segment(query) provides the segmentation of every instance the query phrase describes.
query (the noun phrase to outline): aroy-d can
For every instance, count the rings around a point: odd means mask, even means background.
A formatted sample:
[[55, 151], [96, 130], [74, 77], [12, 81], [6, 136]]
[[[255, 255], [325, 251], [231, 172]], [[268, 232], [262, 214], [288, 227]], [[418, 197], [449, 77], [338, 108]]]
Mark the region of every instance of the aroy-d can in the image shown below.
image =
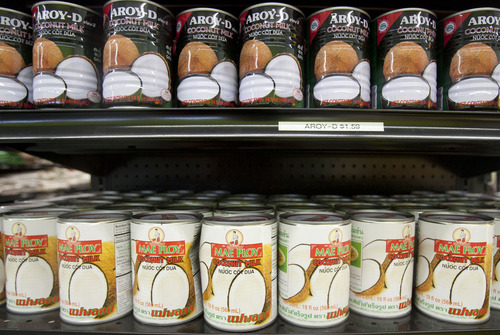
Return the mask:
[[7, 213], [3, 216], [4, 245], [5, 249], [6, 291], [7, 310], [18, 313], [38, 313], [53, 310], [59, 308], [59, 289], [57, 259], [57, 244], [56, 227], [58, 215], [68, 212], [71, 210], [54, 208], [39, 208]]
[[418, 228], [418, 248], [416, 270], [415, 295], [415, 306], [422, 312], [432, 317], [449, 322], [474, 324], [488, 320], [490, 315], [490, 297], [492, 277], [492, 256], [494, 229], [494, 221], [491, 217], [478, 214], [458, 212], [425, 212], [419, 215]]
[[295, 212], [280, 215], [278, 252], [279, 284], [279, 313], [282, 318], [294, 324], [305, 327], [327, 327], [335, 325], [347, 319], [349, 312], [349, 289], [350, 275], [349, 266], [351, 253], [350, 248], [351, 224], [347, 216], [335, 213], [321, 212]]
[[303, 76], [305, 47], [304, 36], [304, 14], [298, 9], [290, 5], [279, 3], [263, 3], [245, 9], [240, 16], [240, 30], [241, 48], [239, 60], [239, 75], [240, 79], [239, 96], [241, 106], [304, 107], [304, 80]]
[[442, 22], [442, 64], [440, 85], [443, 93], [443, 109], [454, 110], [500, 110], [499, 97], [500, 69], [499, 65], [500, 47], [500, 9], [494, 8], [478, 8], [457, 13], [446, 18]]
[[202, 215], [194, 212], [163, 212], [159, 211], [134, 215], [132, 219], [131, 230], [131, 246], [133, 270], [133, 313], [135, 318], [143, 323], [161, 325], [172, 325], [187, 322], [199, 316], [203, 310], [203, 306], [200, 288], [198, 253], [199, 234], [201, 226]]
[[176, 19], [176, 34], [177, 74], [178, 78], [177, 97], [179, 107], [190, 106], [205, 106], [234, 107], [237, 101], [238, 93], [238, 72], [237, 67], [238, 37], [238, 21], [236, 17], [224, 11], [210, 8], [193, 8], [180, 13]]
[[436, 56], [437, 34], [437, 19], [434, 13], [425, 9], [415, 8], [405, 8], [385, 13], [374, 20], [373, 42], [375, 51], [373, 70], [372, 102], [377, 108], [392, 109], [402, 108], [421, 109], [437, 109], [437, 67]]
[[350, 280], [351, 291], [349, 300], [351, 310], [370, 317], [387, 318], [404, 316], [410, 313], [412, 304], [412, 291], [414, 259], [415, 225], [415, 217], [408, 213], [385, 210], [359, 210], [351, 213], [352, 230]]
[[173, 31], [173, 15], [168, 9], [153, 2], [144, 0], [111, 0], [104, 5], [104, 33], [105, 39], [103, 59], [103, 99], [106, 106], [172, 107], [173, 96], [172, 83]]
[[33, 99], [36, 107], [54, 107], [61, 106], [67, 108], [99, 107], [101, 102], [101, 83], [102, 35], [102, 18], [98, 13], [88, 8], [66, 2], [54, 1], [43, 1], [35, 4], [32, 9], [34, 42], [33, 51]]
[[63, 321], [74, 324], [97, 324], [117, 319], [129, 313], [132, 309], [132, 289], [130, 241], [130, 215], [126, 213], [117, 211], [86, 211], [63, 214], [59, 216], [57, 227], [60, 290], [60, 317]]
[[277, 234], [277, 224], [274, 215], [258, 214], [237, 216], [205, 218], [202, 225], [199, 256], [202, 293], [203, 291], [204, 315], [205, 321], [210, 325], [216, 328], [227, 331], [250, 331], [259, 329], [269, 325], [277, 318], [277, 263], [276, 256]]
[[16, 109], [33, 107], [33, 95], [32, 84], [33, 78], [32, 55], [33, 38], [32, 37], [32, 19], [30, 15], [6, 8], [0, 8], [0, 82], [2, 86], [2, 90], [0, 90], [0, 108], [9, 108]]
[[359, 9], [350, 7], [334, 7], [316, 12], [308, 18], [309, 32], [307, 64], [308, 64], [308, 81], [307, 85], [309, 98], [309, 106], [314, 107], [338, 107], [369, 108], [371, 96], [369, 43], [371, 19], [367, 13]]

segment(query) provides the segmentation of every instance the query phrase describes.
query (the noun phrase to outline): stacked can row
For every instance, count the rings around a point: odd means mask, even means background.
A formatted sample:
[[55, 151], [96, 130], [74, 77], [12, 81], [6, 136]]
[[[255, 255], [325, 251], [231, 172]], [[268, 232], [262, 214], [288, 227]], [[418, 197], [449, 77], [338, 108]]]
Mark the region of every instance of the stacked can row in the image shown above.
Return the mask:
[[444, 19], [438, 29], [437, 17], [433, 12], [419, 8], [408, 8], [391, 11], [372, 20], [366, 11], [351, 7], [334, 7], [319, 11], [306, 18], [300, 9], [283, 3], [264, 3], [246, 8], [238, 18], [224, 11], [208, 8], [196, 8], [179, 13], [175, 18], [167, 8], [150, 1], [128, 0], [111, 0], [103, 6], [103, 19], [98, 12], [75, 4], [53, 1], [40, 2], [33, 6], [32, 16], [2, 8], [0, 47], [3, 56], [0, 69], [5, 88], [0, 97], [0, 105], [12, 108], [57, 107], [141, 106], [145, 107], [202, 106], [232, 107], [237, 106], [445, 109], [456, 110], [499, 110], [500, 54], [500, 9], [482, 8], [460, 12]]
[[[291, 323], [309, 327], [328, 327], [346, 320], [350, 310], [373, 317], [392, 318], [408, 314], [413, 305], [426, 314], [447, 321], [463, 323], [483, 322], [489, 318], [490, 306], [499, 308], [497, 271], [498, 231], [494, 232], [494, 218], [500, 218], [498, 209], [486, 209], [476, 213], [434, 211], [417, 214], [382, 209], [350, 210], [346, 215], [321, 209], [282, 213], [277, 223], [275, 207], [245, 208], [221, 211], [214, 218], [209, 210], [205, 217], [195, 212], [164, 211], [150, 212], [136, 205], [136, 215], [122, 211], [76, 211], [72, 209], [42, 208], [8, 212], [3, 217], [7, 306], [13, 312], [32, 313], [59, 308], [62, 321], [79, 324], [106, 322], [121, 317], [133, 309], [135, 318], [144, 323], [164, 325], [187, 322], [203, 312], [207, 323], [222, 330], [243, 331], [254, 330], [271, 324], [278, 314]], [[413, 277], [415, 240], [418, 236], [416, 273]]]

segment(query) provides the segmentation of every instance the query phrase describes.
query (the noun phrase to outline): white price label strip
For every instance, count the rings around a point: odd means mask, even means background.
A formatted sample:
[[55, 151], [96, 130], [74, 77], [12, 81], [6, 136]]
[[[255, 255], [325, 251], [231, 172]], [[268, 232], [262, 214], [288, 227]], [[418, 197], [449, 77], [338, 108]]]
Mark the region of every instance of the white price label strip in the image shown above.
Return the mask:
[[294, 122], [284, 121], [278, 123], [278, 131], [308, 131], [347, 132], [353, 131], [354, 132], [384, 132], [384, 122]]

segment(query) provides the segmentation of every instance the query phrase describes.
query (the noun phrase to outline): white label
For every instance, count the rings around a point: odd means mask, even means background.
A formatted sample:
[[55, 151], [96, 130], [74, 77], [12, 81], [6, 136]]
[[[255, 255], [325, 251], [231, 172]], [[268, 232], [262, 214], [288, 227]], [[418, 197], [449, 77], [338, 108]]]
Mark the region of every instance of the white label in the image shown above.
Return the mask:
[[337, 132], [384, 132], [384, 122], [316, 122], [312, 121], [310, 122], [280, 121], [278, 124], [278, 131], [314, 131]]
[[493, 243], [493, 261], [494, 259], [493, 267], [493, 271], [492, 282], [491, 308], [500, 309], [500, 220], [495, 218], [494, 238]]

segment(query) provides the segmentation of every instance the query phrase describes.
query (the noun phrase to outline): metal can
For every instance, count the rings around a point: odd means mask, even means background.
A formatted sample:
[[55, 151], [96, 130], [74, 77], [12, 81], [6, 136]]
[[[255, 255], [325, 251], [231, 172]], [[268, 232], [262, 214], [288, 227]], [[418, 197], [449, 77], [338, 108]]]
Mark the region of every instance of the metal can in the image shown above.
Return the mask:
[[240, 16], [240, 25], [241, 47], [239, 62], [239, 97], [241, 106], [304, 107], [303, 75], [304, 71], [304, 24], [305, 18], [303, 12], [297, 8], [286, 4], [278, 3], [262, 3], [245, 9]]
[[313, 13], [308, 19], [309, 28], [308, 53], [308, 85], [309, 105], [313, 107], [337, 107], [370, 108], [370, 64], [369, 45], [371, 18], [367, 12], [351, 7], [333, 7]]
[[95, 11], [75, 4], [59, 1], [46, 1], [37, 3], [32, 7], [34, 40], [33, 53], [33, 99], [36, 107], [57, 107], [74, 108], [99, 107], [101, 102], [101, 90], [102, 28], [102, 17]]
[[235, 215], [256, 214], [266, 214], [275, 215], [275, 208], [269, 205], [255, 204], [246, 204], [244, 205], [221, 206], [216, 207], [214, 211], [214, 216], [231, 216]]
[[210, 8], [194, 8], [181, 12], [176, 19], [176, 53], [178, 57], [177, 73], [178, 77], [177, 98], [179, 107], [190, 106], [203, 106], [232, 107], [236, 106], [238, 94], [238, 78], [237, 61], [238, 39], [238, 21], [236, 17], [224, 11]]
[[33, 78], [32, 55], [33, 37], [32, 20], [30, 15], [10, 9], [0, 7], [0, 28], [2, 32], [0, 36], [0, 54], [2, 55], [0, 65], [0, 81], [2, 88], [0, 92], [0, 108], [24, 109], [33, 107]]
[[208, 206], [189, 204], [179, 204], [165, 203], [161, 203], [156, 206], [156, 210], [159, 211], [177, 212], [178, 211], [192, 211], [197, 212], [203, 215], [203, 217], [209, 217], [213, 216], [213, 210]]
[[500, 69], [499, 65], [500, 45], [499, 31], [500, 25], [500, 9], [494, 8], [478, 8], [460, 12], [445, 18], [442, 22], [442, 67], [441, 71], [443, 99], [443, 109], [456, 110], [496, 110], [500, 110], [499, 98]]
[[262, 214], [205, 218], [202, 225], [199, 256], [204, 308], [204, 317], [206, 322], [217, 329], [229, 331], [250, 331], [259, 329], [269, 325], [277, 318], [277, 248], [277, 224], [274, 216]]
[[306, 212], [286, 213], [281, 215], [279, 225], [278, 263], [279, 283], [279, 315], [286, 320], [297, 325], [307, 327], [329, 327], [346, 320], [349, 314], [349, 289], [350, 275], [349, 266], [351, 253], [350, 249], [351, 237], [351, 223], [347, 216], [331, 212]]
[[111, 0], [104, 5], [104, 34], [106, 41], [104, 45], [103, 64], [103, 101], [106, 106], [172, 107], [173, 94], [172, 85], [173, 25], [173, 14], [166, 8], [153, 2], [145, 0]]
[[39, 208], [7, 213], [3, 216], [4, 247], [5, 251], [6, 305], [8, 310], [17, 313], [37, 313], [59, 309], [59, 289], [57, 259], [57, 242], [56, 227], [58, 215], [71, 211], [67, 209], [53, 208]]
[[117, 211], [85, 211], [60, 215], [57, 226], [59, 269], [60, 295], [60, 319], [66, 322], [76, 324], [95, 324], [110, 321], [124, 316], [132, 310], [132, 277], [130, 243], [130, 214]]
[[352, 212], [350, 216], [352, 224], [351, 259], [350, 308], [358, 313], [372, 317], [389, 318], [403, 316], [410, 313], [412, 302], [412, 290], [414, 259], [415, 225], [415, 217], [408, 213], [385, 210], [361, 210]]
[[478, 214], [459, 212], [443, 212], [424, 213], [419, 216], [418, 229], [418, 247], [415, 286], [415, 305], [421, 312], [435, 318], [449, 322], [472, 324], [487, 321], [490, 315], [490, 295], [492, 279], [492, 256], [494, 229], [494, 223], [493, 218]]
[[203, 306], [200, 288], [198, 253], [198, 244], [201, 225], [202, 215], [194, 212], [152, 212], [133, 215], [131, 229], [131, 242], [133, 273], [133, 313], [135, 318], [143, 323], [159, 325], [172, 325], [187, 322], [199, 316], [203, 310]]
[[402, 108], [421, 109], [437, 109], [437, 64], [436, 60], [437, 48], [437, 19], [434, 13], [425, 9], [417, 8], [403, 8], [386, 13], [374, 19], [375, 29], [376, 56], [373, 58], [374, 64], [372, 95], [373, 94], [372, 102], [377, 108], [394, 109]]

